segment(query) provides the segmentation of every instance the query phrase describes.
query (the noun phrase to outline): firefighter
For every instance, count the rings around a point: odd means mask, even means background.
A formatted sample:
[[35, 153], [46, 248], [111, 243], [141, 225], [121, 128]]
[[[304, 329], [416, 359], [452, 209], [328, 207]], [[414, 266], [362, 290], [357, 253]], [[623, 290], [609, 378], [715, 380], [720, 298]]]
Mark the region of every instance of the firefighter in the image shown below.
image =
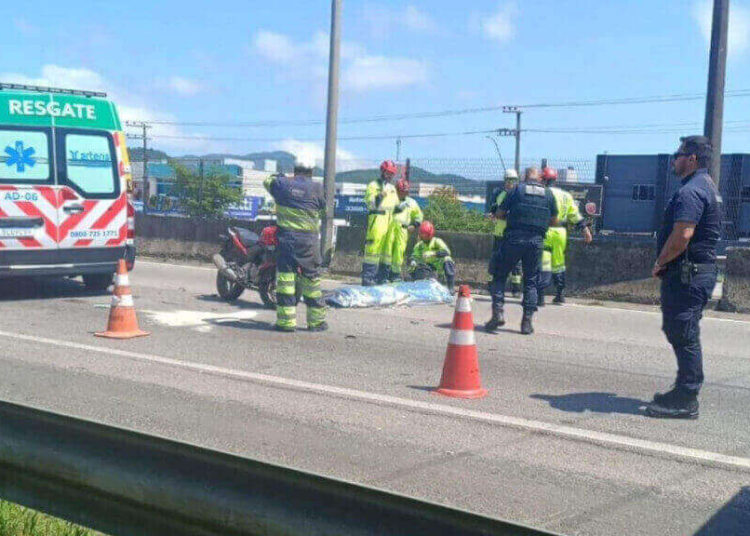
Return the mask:
[[398, 202], [398, 197], [392, 182], [397, 172], [397, 167], [393, 161], [384, 161], [380, 167], [380, 178], [369, 183], [365, 193], [365, 201], [368, 211], [368, 218], [367, 231], [364, 252], [364, 261], [362, 267], [362, 286], [371, 286], [384, 283], [388, 278], [392, 263], [391, 252], [388, 242], [388, 234], [393, 211]]
[[435, 230], [433, 224], [428, 221], [423, 221], [419, 228], [419, 239], [412, 252], [410, 263], [410, 270], [413, 279], [420, 279], [420, 264], [428, 266], [438, 274], [442, 273], [444, 275], [446, 284], [449, 290], [453, 291], [455, 282], [455, 264], [451, 256], [450, 250], [443, 240], [435, 237]]
[[[590, 244], [593, 239], [591, 231], [588, 225], [588, 220], [584, 219], [579, 210], [577, 202], [569, 192], [553, 186], [558, 176], [557, 170], [546, 166], [542, 172], [542, 183], [551, 190], [555, 198], [558, 211], [558, 225], [550, 227], [545, 236], [544, 246], [551, 252], [551, 262], [552, 282], [555, 287], [555, 297], [552, 302], [561, 306], [565, 301], [564, 292], [566, 281], [566, 270], [565, 255], [568, 233], [568, 226], [582, 230], [586, 244]], [[543, 297], [544, 288], [539, 288], [540, 294]]]
[[294, 168], [294, 176], [290, 178], [280, 176], [271, 176], [264, 181], [264, 186], [273, 197], [276, 205], [279, 247], [277, 265], [276, 295], [277, 299], [277, 317], [275, 329], [285, 332], [294, 332], [297, 326], [296, 317], [296, 279], [299, 278], [303, 298], [307, 308], [307, 327], [309, 331], [324, 331], [328, 329], [325, 306], [322, 296], [320, 281], [321, 254], [319, 237], [321, 216], [325, 210], [325, 203], [322, 185], [312, 181], [314, 159], [298, 158]]
[[390, 224], [388, 243], [391, 244], [391, 263], [390, 281], [400, 281], [402, 277], [402, 267], [404, 260], [409, 236], [421, 223], [423, 219], [423, 213], [417, 202], [409, 195], [410, 183], [405, 179], [400, 179], [395, 186], [400, 203], [394, 210], [393, 217]]

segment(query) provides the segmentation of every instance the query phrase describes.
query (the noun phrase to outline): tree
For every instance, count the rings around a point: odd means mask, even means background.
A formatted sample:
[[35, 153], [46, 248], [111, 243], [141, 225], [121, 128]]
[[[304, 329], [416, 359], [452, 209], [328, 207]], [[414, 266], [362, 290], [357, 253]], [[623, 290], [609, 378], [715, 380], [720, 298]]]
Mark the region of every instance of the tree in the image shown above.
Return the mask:
[[180, 200], [180, 204], [189, 216], [204, 218], [221, 218], [224, 214], [226, 209], [241, 202], [243, 198], [241, 187], [236, 183], [237, 178], [223, 168], [217, 167], [211, 167], [204, 170], [194, 169], [172, 162], [176, 172], [176, 179], [173, 192]]
[[435, 190], [429, 197], [427, 206], [424, 211], [425, 219], [430, 220], [436, 229], [454, 231], [480, 233], [488, 233], [492, 231], [493, 223], [480, 212], [466, 208], [458, 198], [455, 190], [451, 187], [443, 187]]

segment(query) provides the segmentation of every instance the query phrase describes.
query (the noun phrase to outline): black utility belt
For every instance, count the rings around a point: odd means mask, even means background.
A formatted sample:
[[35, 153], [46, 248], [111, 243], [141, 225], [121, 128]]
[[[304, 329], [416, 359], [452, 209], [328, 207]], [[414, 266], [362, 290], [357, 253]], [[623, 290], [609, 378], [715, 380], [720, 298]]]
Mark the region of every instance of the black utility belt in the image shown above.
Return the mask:
[[711, 272], [716, 270], [716, 263], [694, 263], [683, 260], [676, 263], [671, 264], [667, 266], [667, 271], [689, 270], [694, 274], [698, 273], [702, 273]]
[[716, 273], [716, 263], [693, 263], [684, 259], [667, 267], [667, 271], [672, 277], [672, 274], [678, 274], [681, 283], [688, 286], [692, 281], [694, 276], [700, 273]]

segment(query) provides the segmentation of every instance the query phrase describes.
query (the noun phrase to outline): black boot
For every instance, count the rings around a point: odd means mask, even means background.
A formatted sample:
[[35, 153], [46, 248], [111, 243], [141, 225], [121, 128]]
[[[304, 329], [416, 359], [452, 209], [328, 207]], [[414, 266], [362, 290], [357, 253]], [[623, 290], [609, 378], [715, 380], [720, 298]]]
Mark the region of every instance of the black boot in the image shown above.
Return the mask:
[[520, 285], [516, 283], [512, 283], [511, 286], [511, 293], [512, 297], [516, 298], [520, 296], [521, 294], [521, 287]]
[[503, 309], [498, 311], [494, 311], [491, 318], [485, 325], [485, 330], [490, 333], [496, 333], [499, 327], [504, 326], [505, 322]]
[[563, 294], [563, 290], [562, 289], [558, 289], [558, 290], [554, 299], [553, 298], [553, 303], [557, 305], [561, 305], [565, 303], [565, 298]]
[[545, 295], [543, 291], [538, 291], [538, 299], [537, 306], [540, 307], [545, 307]]
[[689, 390], [679, 386], [675, 386], [671, 391], [661, 394], [656, 394], [652, 403], [647, 406], [646, 413], [649, 417], [662, 418], [687, 419], [697, 419], [699, 416], [699, 403], [697, 397], [697, 391]]
[[522, 320], [521, 327], [521, 333], [525, 335], [529, 335], [535, 332], [532, 323], [532, 315], [524, 313]]

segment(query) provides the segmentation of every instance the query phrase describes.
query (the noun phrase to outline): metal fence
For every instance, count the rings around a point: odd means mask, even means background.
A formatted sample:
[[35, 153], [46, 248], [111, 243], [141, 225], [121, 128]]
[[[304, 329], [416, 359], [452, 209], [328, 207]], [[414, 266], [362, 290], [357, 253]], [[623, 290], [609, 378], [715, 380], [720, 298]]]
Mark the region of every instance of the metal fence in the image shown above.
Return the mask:
[[[148, 181], [144, 181], [143, 162], [133, 162], [136, 206], [155, 212], [181, 213], [175, 189], [176, 165], [183, 166], [201, 176], [217, 171], [227, 173], [236, 178], [236, 185], [242, 188], [245, 195], [244, 202], [233, 210], [246, 215], [262, 212], [263, 198], [267, 196], [262, 186], [263, 179], [274, 172], [291, 173], [293, 164], [292, 159], [277, 161], [270, 168], [264, 160], [244, 161], [228, 158], [178, 158], [163, 162], [150, 162], [148, 166]], [[465, 202], [481, 205], [487, 190], [487, 182], [502, 179], [504, 169], [499, 158], [438, 158], [416, 157], [410, 159], [412, 195], [425, 199], [438, 188], [450, 187], [463, 197]], [[380, 160], [355, 159], [337, 161], [337, 194], [344, 196], [361, 195], [367, 183], [379, 176]], [[545, 161], [561, 171], [561, 178], [573, 182], [593, 182], [595, 177], [595, 161], [582, 159], [550, 158]], [[539, 166], [544, 162], [541, 158], [529, 158], [522, 161], [522, 167]], [[314, 173], [321, 177], [323, 173], [321, 160]], [[403, 161], [398, 163], [403, 174], [406, 165]]]
[[334, 535], [351, 536], [407, 534], [411, 536], [444, 535], [482, 536], [501, 535], [533, 536], [551, 533], [416, 499], [288, 468], [15, 404], [0, 401], [0, 497], [113, 535], [159, 536], [169, 534], [184, 536], [298, 535]]

